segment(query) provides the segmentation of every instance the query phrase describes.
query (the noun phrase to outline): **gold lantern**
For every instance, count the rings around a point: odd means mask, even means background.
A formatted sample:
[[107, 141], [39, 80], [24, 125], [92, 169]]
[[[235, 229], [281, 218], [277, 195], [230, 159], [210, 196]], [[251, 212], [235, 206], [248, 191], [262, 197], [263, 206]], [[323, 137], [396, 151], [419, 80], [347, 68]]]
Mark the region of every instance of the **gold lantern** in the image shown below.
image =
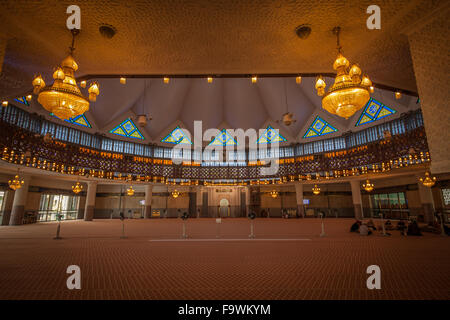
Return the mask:
[[11, 189], [14, 190], [20, 189], [23, 185], [24, 184], [24, 180], [21, 180], [18, 174], [16, 175], [15, 175], [14, 179], [8, 181], [8, 184]]
[[315, 195], [319, 195], [321, 190], [320, 187], [319, 187], [316, 185], [314, 185], [314, 187], [312, 189], [313, 194]]
[[426, 171], [428, 172], [425, 172], [425, 178], [419, 178], [420, 181], [424, 186], [432, 188], [431, 187], [435, 185], [436, 179], [436, 177], [432, 177], [430, 172]]
[[70, 48], [70, 54], [62, 62], [60, 67], [56, 68], [53, 74], [54, 82], [51, 86], [46, 86], [42, 76], [38, 75], [32, 82], [34, 88], [33, 92], [38, 95], [38, 102], [48, 111], [52, 113], [59, 118], [65, 120], [75, 117], [84, 113], [89, 110], [89, 101], [95, 101], [96, 97], [99, 93], [98, 84], [93, 83], [89, 89], [89, 100], [83, 95], [77, 85], [74, 74], [77, 70], [78, 66], [73, 57], [74, 45], [75, 36], [80, 32], [76, 29], [72, 29], [72, 45]]
[[128, 196], [133, 196], [135, 192], [135, 191], [131, 185], [126, 191]]
[[374, 187], [373, 183], [370, 183], [370, 182], [367, 178], [366, 183], [363, 184], [363, 187], [365, 191], [369, 192], [373, 191]]
[[338, 55], [333, 65], [333, 69], [337, 71], [337, 73], [334, 84], [329, 88], [327, 93], [325, 93], [326, 84], [324, 80], [320, 75], [317, 79], [315, 87], [319, 96], [323, 96], [322, 101], [322, 108], [331, 113], [347, 119], [364, 106], [369, 101], [372, 84], [371, 80], [365, 75], [361, 76], [362, 72], [359, 66], [355, 64], [350, 67], [350, 63], [341, 53], [341, 47], [339, 41], [340, 27], [337, 27], [332, 30], [337, 35]]
[[177, 198], [180, 196], [180, 192], [176, 190], [174, 190], [174, 192], [173, 190], [171, 194], [172, 196], [172, 197], [176, 199]]
[[72, 189], [75, 194], [77, 194], [81, 192], [83, 188], [83, 187], [78, 181], [76, 184], [72, 186]]

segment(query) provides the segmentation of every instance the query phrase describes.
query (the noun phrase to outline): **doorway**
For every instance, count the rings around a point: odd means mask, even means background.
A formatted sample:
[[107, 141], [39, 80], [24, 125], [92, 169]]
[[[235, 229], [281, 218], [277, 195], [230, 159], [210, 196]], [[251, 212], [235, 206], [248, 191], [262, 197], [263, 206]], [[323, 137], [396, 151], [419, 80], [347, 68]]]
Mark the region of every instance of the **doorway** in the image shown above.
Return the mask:
[[219, 205], [219, 217], [223, 218], [224, 217], [230, 217], [230, 208], [229, 201], [226, 199], [224, 198], [220, 200]]

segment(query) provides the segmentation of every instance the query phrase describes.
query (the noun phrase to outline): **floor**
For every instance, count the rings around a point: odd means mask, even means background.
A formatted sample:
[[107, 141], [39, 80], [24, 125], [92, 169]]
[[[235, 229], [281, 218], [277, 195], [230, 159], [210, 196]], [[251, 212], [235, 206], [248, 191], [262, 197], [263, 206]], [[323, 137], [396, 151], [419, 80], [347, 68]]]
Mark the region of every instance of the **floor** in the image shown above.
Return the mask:
[[[348, 232], [353, 219], [324, 219], [325, 236], [320, 238], [321, 226], [319, 219], [301, 219], [259, 218], [254, 221], [255, 239], [249, 239], [250, 220], [242, 219], [223, 219], [219, 230], [215, 219], [191, 219], [186, 222], [187, 240], [181, 238], [183, 222], [177, 219], [125, 220], [126, 239], [121, 239], [122, 225], [121, 220], [66, 221], [61, 224], [61, 240], [53, 240], [57, 223], [42, 223], [14, 227], [0, 226], [0, 299], [258, 299], [450, 299], [450, 238], [426, 233], [421, 237], [403, 237], [396, 230], [389, 238], [377, 234], [367, 237]], [[66, 286], [67, 275], [66, 270], [69, 265], [78, 265], [81, 269], [81, 290], [69, 290]], [[367, 275], [366, 268], [370, 265], [378, 265], [381, 270], [381, 290], [369, 290], [366, 286]]]

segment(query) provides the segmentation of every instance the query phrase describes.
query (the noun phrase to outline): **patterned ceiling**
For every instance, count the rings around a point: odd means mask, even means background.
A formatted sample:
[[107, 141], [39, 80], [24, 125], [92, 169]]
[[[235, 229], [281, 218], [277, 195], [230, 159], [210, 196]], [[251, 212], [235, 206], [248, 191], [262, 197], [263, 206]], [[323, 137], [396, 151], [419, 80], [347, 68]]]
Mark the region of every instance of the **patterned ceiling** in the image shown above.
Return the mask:
[[[331, 29], [338, 25], [342, 27], [341, 42], [345, 56], [352, 62], [357, 62], [374, 82], [407, 90], [417, 91], [407, 37], [404, 33], [410, 23], [438, 6], [442, 0], [386, 0], [378, 4], [381, 8], [381, 30], [367, 30], [366, 25], [366, 9], [374, 1], [358, 0], [301, 1], [285, 0], [276, 1], [262, 0], [190, 0], [181, 1], [156, 0], [152, 1], [94, 1], [78, 2], [82, 13], [81, 32], [76, 42], [75, 58], [80, 67], [76, 76], [138, 74], [142, 75], [165, 74], [185, 74], [330, 73], [336, 53], [336, 41]], [[144, 106], [154, 119], [146, 126], [144, 134], [155, 140], [167, 132], [167, 128], [178, 120], [191, 129], [193, 120], [203, 119], [205, 127], [217, 127], [224, 124], [237, 128], [260, 127], [268, 121], [276, 121], [285, 112], [283, 78], [266, 78], [253, 85], [246, 79], [217, 79], [210, 85], [201, 79], [174, 79], [165, 87], [159, 79], [147, 80], [148, 89]], [[30, 91], [33, 74], [40, 73], [49, 81], [53, 69], [66, 56], [71, 37], [65, 26], [66, 9], [73, 1], [16, 1], [0, 1], [0, 57], [4, 56], [0, 77], [0, 97], [15, 97]], [[144, 79], [129, 79], [124, 87], [115, 79], [100, 79], [101, 94], [88, 115], [95, 127], [91, 130], [104, 131], [126, 115], [140, 113]], [[297, 137], [320, 108], [320, 100], [314, 92], [313, 80], [305, 79], [299, 87], [294, 81], [287, 81], [289, 111], [293, 112], [297, 122], [285, 129], [288, 136]], [[299, 39], [294, 32], [300, 24], [311, 24], [312, 32], [306, 40]], [[116, 27], [117, 33], [112, 39], [103, 38], [98, 29], [103, 23]], [[326, 120], [343, 130], [350, 128], [355, 119], [344, 120], [330, 116]], [[414, 103], [412, 97], [402, 100], [380, 101], [390, 106], [396, 103], [406, 108]]]

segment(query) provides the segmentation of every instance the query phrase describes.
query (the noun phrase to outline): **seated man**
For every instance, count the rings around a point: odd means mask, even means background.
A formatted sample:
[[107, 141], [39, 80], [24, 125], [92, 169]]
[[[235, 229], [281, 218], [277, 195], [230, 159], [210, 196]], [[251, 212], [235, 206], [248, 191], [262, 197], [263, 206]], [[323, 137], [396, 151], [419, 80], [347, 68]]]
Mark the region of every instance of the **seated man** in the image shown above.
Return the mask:
[[372, 234], [372, 231], [370, 231], [366, 223], [362, 223], [359, 228], [360, 234], [362, 236], [367, 236]]
[[407, 235], [410, 236], [422, 236], [422, 234], [418, 225], [416, 221], [413, 221], [408, 227], [407, 231]]
[[368, 228], [374, 230], [375, 232], [376, 228], [375, 225], [372, 219], [369, 219], [369, 221], [367, 223]]
[[361, 222], [358, 220], [356, 220], [352, 225], [350, 229], [350, 232], [358, 232], [359, 230], [359, 229]]

